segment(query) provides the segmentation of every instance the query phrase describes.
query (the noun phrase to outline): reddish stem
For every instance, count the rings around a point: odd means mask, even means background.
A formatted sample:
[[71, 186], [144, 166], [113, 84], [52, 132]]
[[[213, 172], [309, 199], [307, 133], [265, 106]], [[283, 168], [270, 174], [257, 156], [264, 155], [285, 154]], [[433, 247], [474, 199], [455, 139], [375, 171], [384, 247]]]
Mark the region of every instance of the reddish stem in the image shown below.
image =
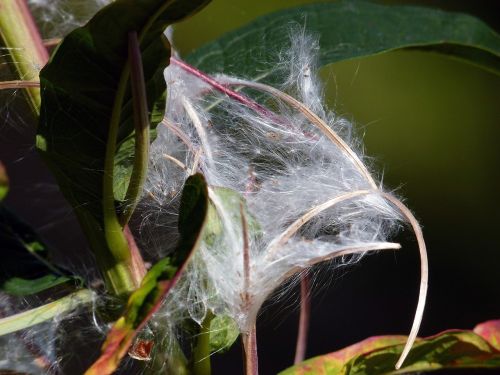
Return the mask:
[[[23, 19], [24, 23], [22, 26], [28, 30], [34, 50], [30, 50], [34, 55], [35, 63], [40, 63], [42, 68], [49, 60], [49, 55], [41, 37], [39, 30], [28, 6], [26, 0], [17, 0], [16, 3], [19, 13]], [[26, 46], [17, 46], [21, 48]]]
[[310, 297], [310, 291], [311, 287], [310, 283], [310, 279], [307, 273], [301, 274], [300, 286], [300, 292], [301, 297], [300, 306], [300, 313], [298, 329], [298, 333], [296, 345], [296, 349], [294, 363], [296, 365], [304, 361], [306, 353], [307, 347], [307, 341], [309, 328], [310, 318], [310, 306], [311, 302]]
[[[240, 202], [240, 212], [243, 236], [243, 278], [244, 282], [243, 291], [243, 298], [244, 308], [247, 309], [251, 307], [251, 296], [249, 291], [250, 287], [250, 248], [248, 226], [245, 214], [244, 206], [243, 202]], [[249, 332], [242, 333], [242, 338], [244, 353], [245, 371], [245, 375], [258, 375], [258, 362], [257, 347], [256, 328], [254, 324]]]
[[243, 288], [246, 302], [249, 302], [250, 294], [249, 296], [250, 280], [250, 262], [249, 245], [250, 247], [249, 241], [248, 226], [245, 214], [243, 202], [240, 202], [240, 213], [242, 226], [243, 244], [243, 270], [244, 284]]
[[257, 339], [256, 336], [256, 329], [255, 324], [249, 332], [242, 335], [244, 354], [245, 362], [244, 360], [245, 370], [245, 375], [259, 375], [258, 366]]
[[208, 84], [218, 91], [239, 102], [261, 114], [270, 117], [274, 117], [273, 113], [258, 103], [254, 101], [246, 96], [239, 93], [223, 85], [208, 75], [181, 60], [178, 59], [172, 56], [170, 60], [171, 63], [180, 67], [184, 70], [195, 76]]
[[[281, 118], [274, 113], [250, 98], [231, 89], [230, 86], [237, 86], [238, 82], [231, 82], [225, 85], [220, 83], [205, 73], [186, 63], [185, 62], [174, 57], [171, 57], [170, 61], [171, 63], [180, 67], [187, 72], [195, 76], [201, 80], [207, 83], [216, 90], [239, 102], [263, 116], [289, 129], [295, 130], [289, 126], [283, 118]], [[317, 140], [320, 138], [313, 133], [303, 132], [303, 135], [307, 138], [313, 140]]]
[[46, 49], [50, 49], [56, 47], [62, 40], [62, 38], [52, 38], [50, 39], [45, 39], [44, 38], [43, 43]]
[[[39, 70], [47, 63], [49, 56], [41, 38], [39, 31], [25, 0], [0, 0], [0, 36], [7, 47], [18, 72], [19, 78], [26, 80], [38, 80]], [[38, 115], [41, 103], [40, 90], [36, 87], [29, 87], [27, 91], [33, 110]]]
[[144, 262], [139, 249], [137, 245], [133, 234], [130, 229], [128, 225], [125, 225], [124, 230], [124, 234], [129, 246], [130, 252], [130, 271], [132, 274], [135, 286], [139, 287], [144, 277], [147, 272]]
[[0, 90], [7, 89], [29, 88], [33, 88], [33, 87], [37, 88], [41, 86], [39, 81], [18, 80], [11, 80], [9, 81], [4, 81], [0, 82]]
[[134, 137], [135, 145], [133, 167], [126, 193], [124, 201], [125, 205], [124, 210], [120, 218], [121, 225], [125, 225], [129, 221], [137, 205], [141, 195], [147, 172], [149, 156], [150, 128], [146, 86], [140, 46], [136, 32], [130, 32], [128, 37], [130, 76], [130, 81], [133, 109]]

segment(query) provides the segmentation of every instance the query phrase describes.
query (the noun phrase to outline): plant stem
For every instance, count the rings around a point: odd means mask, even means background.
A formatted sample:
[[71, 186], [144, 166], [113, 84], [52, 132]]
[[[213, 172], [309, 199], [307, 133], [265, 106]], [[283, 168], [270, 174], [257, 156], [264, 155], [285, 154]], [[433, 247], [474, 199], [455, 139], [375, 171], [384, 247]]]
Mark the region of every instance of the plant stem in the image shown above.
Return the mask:
[[245, 296], [245, 300], [246, 299], [248, 303], [250, 298], [249, 292], [250, 286], [250, 245], [249, 240], [248, 225], [245, 214], [244, 206], [243, 202], [240, 202], [240, 212], [242, 229], [243, 243], [243, 280], [244, 278], [243, 292]]
[[306, 353], [307, 345], [307, 341], [309, 328], [310, 318], [310, 307], [311, 301], [310, 297], [311, 287], [310, 279], [308, 274], [304, 273], [301, 277], [300, 284], [300, 294], [301, 298], [300, 303], [300, 313], [298, 329], [298, 333], [296, 345], [296, 349], [294, 363], [296, 365], [304, 361]]
[[242, 334], [242, 340], [243, 344], [244, 354], [245, 375], [258, 375], [258, 358], [257, 347], [256, 328], [254, 324], [250, 331]]
[[40, 82], [38, 81], [13, 80], [9, 81], [4, 81], [0, 82], [0, 90], [7, 89], [32, 88], [39, 88], [40, 86]]
[[[29, 9], [25, 0], [0, 0], [0, 34], [15, 64], [19, 77], [24, 80], [39, 80], [39, 70], [47, 63], [49, 56]], [[41, 101], [40, 90], [36, 87], [27, 88], [27, 92], [32, 109], [38, 116], [40, 109]]]
[[261, 114], [267, 116], [273, 117], [275, 115], [273, 113], [258, 103], [247, 97], [225, 86], [218, 82], [214, 79], [203, 72], [188, 64], [183, 61], [176, 58], [173, 55], [170, 59], [171, 63], [178, 66], [187, 72], [195, 76], [203, 81], [207, 83], [215, 89], [233, 99], [243, 104]]
[[89, 304], [92, 300], [92, 292], [86, 289], [82, 289], [53, 302], [41, 306], [36, 308], [0, 319], [0, 336], [28, 328], [52, 319], [57, 316], [74, 309], [79, 305], [84, 304]]
[[[248, 308], [251, 304], [250, 285], [251, 280], [250, 277], [250, 247], [248, 227], [243, 202], [240, 202], [240, 212], [242, 229], [243, 243], [243, 277], [244, 281], [243, 292], [243, 301], [245, 305], [244, 308]], [[256, 328], [255, 323], [250, 330], [242, 334], [243, 347], [244, 351], [245, 375], [258, 375], [258, 362], [257, 347]]]
[[46, 48], [50, 49], [53, 48], [59, 44], [62, 40], [62, 38], [53, 38], [49, 39], [45, 39], [43, 40], [43, 44]]
[[137, 205], [145, 181], [149, 158], [150, 128], [146, 88], [143, 71], [143, 67], [140, 49], [136, 31], [129, 33], [129, 49], [130, 77], [133, 106], [135, 148], [133, 169], [125, 198], [125, 204], [124, 211], [120, 219], [122, 225], [125, 225], [129, 220]]
[[210, 346], [210, 328], [211, 322], [214, 316], [209, 310], [202, 324], [193, 353], [193, 375], [211, 375]]
[[118, 261], [127, 261], [130, 257], [127, 242], [122, 232], [122, 227], [118, 219], [115, 206], [114, 189], [114, 161], [116, 150], [116, 145], [123, 101], [128, 83], [128, 78], [130, 71], [130, 64], [127, 62], [122, 72], [113, 107], [112, 112], [107, 139], [103, 180], [103, 205], [104, 227], [105, 234], [108, 245], [113, 256]]
[[147, 272], [145, 264], [132, 232], [129, 226], [125, 224], [124, 230], [124, 234], [129, 246], [131, 257], [131, 270], [136, 287], [139, 287], [140, 284]]
[[[134, 280], [131, 262], [131, 256], [129, 246], [116, 211], [114, 192], [114, 166], [118, 133], [123, 102], [128, 82], [128, 78], [130, 74], [130, 63], [127, 61], [122, 71], [113, 107], [109, 126], [105, 157], [103, 180], [103, 219], [104, 233], [112, 261], [113, 266], [107, 274], [108, 280], [108, 286], [111, 286], [111, 292], [117, 295], [125, 296], [134, 290], [138, 284], [137, 280]], [[110, 258], [107, 254], [96, 253], [97, 258]]]

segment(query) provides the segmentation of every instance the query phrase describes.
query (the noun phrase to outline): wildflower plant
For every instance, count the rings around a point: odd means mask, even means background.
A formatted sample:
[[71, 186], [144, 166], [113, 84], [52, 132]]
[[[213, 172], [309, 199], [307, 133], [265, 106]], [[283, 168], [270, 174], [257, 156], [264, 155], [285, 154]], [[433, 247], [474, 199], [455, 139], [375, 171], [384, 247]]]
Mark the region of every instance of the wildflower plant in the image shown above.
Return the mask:
[[[413, 214], [373, 171], [353, 125], [325, 106], [318, 68], [325, 63], [396, 48], [429, 46], [499, 71], [500, 38], [479, 21], [469, 17], [416, 8], [390, 7], [350, 2], [305, 7], [271, 16], [278, 20], [291, 14], [326, 14], [357, 26], [358, 19], [344, 20], [355, 8], [359, 18], [382, 12], [390, 18], [397, 16], [403, 28], [416, 17], [433, 32], [404, 29], [407, 34], [399, 40], [382, 22], [379, 32], [387, 37], [380, 44], [364, 43], [349, 29], [344, 43], [327, 39], [327, 46], [352, 46], [339, 54], [324, 46], [326, 20], [310, 33], [308, 24], [277, 29], [275, 43], [288, 46], [281, 49], [257, 46], [253, 52], [240, 47], [260, 33], [259, 20], [234, 40], [230, 34], [222, 38], [219, 45], [234, 45], [235, 59], [228, 72], [207, 73], [199, 68], [218, 60], [217, 52], [210, 44], [184, 59], [174, 51], [172, 24], [202, 9], [208, 1], [118, 0], [102, 8], [89, 22], [67, 34], [50, 57], [24, 0], [6, 0], [1, 16], [2, 37], [13, 58], [19, 60], [19, 79], [0, 83], [2, 89], [25, 88], [38, 121], [36, 145], [71, 205], [87, 237], [103, 282], [99, 288], [91, 278], [52, 263], [47, 245], [26, 225], [2, 206], [1, 217], [2, 238], [13, 259], [2, 275], [1, 299], [0, 342], [6, 360], [0, 359], [1, 368], [28, 373], [68, 373], [58, 355], [76, 317], [85, 321], [83, 331], [99, 336], [102, 342], [101, 351], [85, 365], [87, 375], [122, 373], [210, 374], [210, 355], [227, 350], [241, 335], [245, 374], [258, 374], [256, 321], [263, 303], [277, 290], [301, 284], [301, 314], [294, 367], [284, 372], [300, 374], [306, 346], [311, 286], [307, 270], [320, 263], [330, 270], [360, 261], [367, 253], [401, 249], [391, 239], [403, 225], [409, 225], [415, 234], [421, 262], [419, 299], [409, 337], [379, 337], [368, 349], [356, 348], [339, 363], [332, 361], [330, 374], [356, 373], [359, 367], [378, 373], [424, 371], [438, 364], [443, 367], [500, 367], [500, 352], [494, 338], [498, 333], [498, 321], [481, 325], [473, 332], [454, 332], [416, 341], [424, 310], [428, 281], [427, 251], [422, 231]], [[31, 0], [32, 11], [45, 23], [48, 15], [67, 20], [71, 27], [82, 16], [47, 2]], [[260, 59], [253, 72], [234, 73], [250, 52]], [[9, 187], [6, 173], [0, 169], [1, 199]], [[32, 309], [20, 307], [26, 297], [41, 301]], [[470, 31], [458, 28], [466, 18], [477, 39], [470, 41]], [[31, 268], [15, 267], [16, 262], [27, 258]], [[436, 27], [436, 18], [447, 23], [447, 28]], [[100, 0], [84, 11], [105, 5]], [[457, 350], [463, 342], [473, 343], [466, 349]], [[50, 36], [59, 29], [50, 23]], [[26, 49], [15, 49], [25, 39]], [[488, 54], [489, 59], [478, 59], [479, 53]], [[422, 349], [412, 355], [413, 345]], [[16, 31], [13, 20], [23, 26]]]

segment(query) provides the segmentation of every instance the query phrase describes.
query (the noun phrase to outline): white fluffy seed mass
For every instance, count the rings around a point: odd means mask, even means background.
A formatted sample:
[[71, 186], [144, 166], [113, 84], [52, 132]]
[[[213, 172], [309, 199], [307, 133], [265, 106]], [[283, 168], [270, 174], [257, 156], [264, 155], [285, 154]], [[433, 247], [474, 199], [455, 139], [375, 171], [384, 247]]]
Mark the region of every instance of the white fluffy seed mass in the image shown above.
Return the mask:
[[[197, 171], [203, 173], [208, 183], [210, 200], [209, 223], [201, 246], [179, 286], [169, 296], [163, 312], [171, 318], [188, 316], [201, 323], [208, 311], [232, 316], [242, 332], [248, 332], [254, 324], [260, 307], [273, 291], [291, 277], [315, 264], [338, 257], [343, 263], [355, 261], [368, 251], [399, 248], [398, 244], [387, 242], [387, 238], [399, 225], [400, 216], [382, 195], [381, 187], [374, 182], [363, 163], [363, 153], [351, 151], [360, 148], [358, 141], [352, 137], [352, 125], [323, 106], [322, 87], [316, 75], [315, 55], [318, 45], [314, 39], [298, 32], [277, 70], [286, 73], [280, 91], [232, 77], [219, 76], [214, 79], [223, 88], [244, 88], [236, 99], [202, 75], [187, 71], [180, 60], [173, 59], [165, 74], [168, 91], [165, 119], [158, 127], [158, 135], [152, 146], [149, 174], [145, 189], [144, 205], [148, 208], [143, 228], [151, 227], [162, 239], [175, 234], [174, 226], [179, 196], [186, 178]], [[162, 241], [152, 241], [162, 255], [171, 249]], [[333, 142], [327, 132], [344, 135], [341, 144]], [[313, 112], [323, 125], [310, 116], [307, 111]], [[288, 94], [301, 104], [290, 102]], [[259, 98], [259, 104], [250, 97]]]

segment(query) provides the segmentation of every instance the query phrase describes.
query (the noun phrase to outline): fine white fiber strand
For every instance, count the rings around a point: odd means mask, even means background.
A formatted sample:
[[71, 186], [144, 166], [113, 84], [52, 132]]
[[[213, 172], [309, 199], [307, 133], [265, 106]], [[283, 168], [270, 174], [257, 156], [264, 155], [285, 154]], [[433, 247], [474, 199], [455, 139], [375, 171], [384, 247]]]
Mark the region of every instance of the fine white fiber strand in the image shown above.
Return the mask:
[[[36, 296], [14, 297], [0, 292], [0, 318], [2, 329], [0, 335], [0, 370], [17, 371], [21, 373], [54, 375], [63, 372], [62, 364], [72, 353], [67, 351], [66, 345], [74, 345], [79, 341], [87, 340], [93, 335], [103, 337], [104, 329], [97, 333], [96, 328], [100, 324], [95, 320], [95, 326], [87, 316], [90, 312], [95, 313], [94, 309], [89, 309], [90, 299], [97, 298], [97, 294], [83, 290], [67, 297], [71, 300], [67, 306], [54, 305], [48, 310], [43, 308], [48, 305], [44, 303]], [[32, 309], [43, 309], [31, 315], [31, 321], [23, 314], [29, 314]], [[16, 327], [16, 322], [22, 322], [21, 326]], [[8, 323], [9, 318], [14, 324], [12, 325]], [[44, 318], [42, 317], [53, 314], [53, 316]]]
[[[171, 292], [158, 316], [166, 317], [173, 333], [177, 321], [189, 317], [201, 324], [208, 311], [232, 317], [244, 335], [252, 331], [262, 304], [276, 289], [291, 277], [320, 262], [326, 262], [336, 257], [356, 261], [369, 251], [396, 250], [400, 245], [387, 241], [400, 227], [401, 221], [408, 221], [417, 235], [422, 263], [420, 298], [410, 337], [398, 364], [400, 366], [415, 339], [421, 320], [427, 287], [427, 262], [422, 234], [415, 218], [401, 202], [382, 188], [369, 171], [360, 141], [353, 136], [352, 125], [325, 107], [316, 67], [318, 42], [302, 30], [292, 33], [291, 48], [282, 54], [277, 70], [286, 72], [281, 89], [235, 77], [220, 75], [214, 79], [174, 57], [165, 72], [168, 94], [164, 121], [159, 125], [157, 138], [152, 144], [150, 165], [142, 207], [144, 214], [143, 228], [156, 224], [175, 237], [175, 227], [164, 228], [162, 223], [173, 223], [177, 216], [179, 196], [185, 180], [192, 172], [202, 172], [209, 186], [209, 224], [203, 235], [204, 240], [178, 285]], [[159, 254], [168, 254], [167, 245], [157, 240]], [[244, 87], [243, 94], [230, 91], [231, 86]]]
[[[53, 342], [54, 340], [54, 330], [53, 325], [48, 322], [37, 327], [37, 331], [31, 330], [26, 332], [14, 333], [0, 337], [0, 370], [16, 371], [20, 373], [37, 374], [45, 374], [49, 373], [47, 369], [55, 366], [55, 355]], [[37, 339], [43, 338], [43, 345], [37, 345]]]

